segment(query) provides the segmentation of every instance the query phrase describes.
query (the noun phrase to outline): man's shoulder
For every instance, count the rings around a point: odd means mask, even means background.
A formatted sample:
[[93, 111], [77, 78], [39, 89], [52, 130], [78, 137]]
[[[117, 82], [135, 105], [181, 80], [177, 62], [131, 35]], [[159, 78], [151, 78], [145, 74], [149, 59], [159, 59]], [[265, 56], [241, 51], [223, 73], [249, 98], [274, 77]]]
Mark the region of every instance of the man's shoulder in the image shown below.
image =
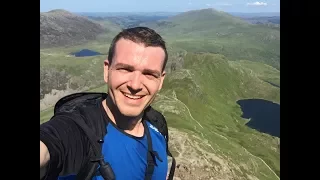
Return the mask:
[[108, 94], [104, 93], [98, 93], [84, 92], [80, 92], [78, 93], [74, 93], [63, 97], [57, 101], [54, 107], [54, 113], [61, 112], [70, 112], [74, 111], [88, 107], [92, 107], [91, 108], [102, 102], [102, 100], [106, 98]]
[[80, 115], [81, 116], [86, 117], [97, 114], [98, 113], [100, 114], [102, 111], [100, 104], [103, 102], [101, 100], [87, 100], [89, 101], [81, 102], [80, 102], [76, 104], [66, 105], [62, 105], [58, 111], [54, 111], [54, 113], [53, 117], [57, 118], [66, 117], [72, 118], [76, 117]]
[[150, 106], [146, 111], [144, 118], [148, 123], [148, 126], [151, 130], [153, 132], [159, 136], [163, 136], [166, 140], [168, 137], [168, 129], [166, 120], [163, 114], [158, 111], [154, 109]]
[[160, 142], [160, 144], [165, 144], [165, 138], [164, 136], [157, 127], [153, 124], [149, 122], [147, 122], [147, 125], [149, 129], [151, 137], [152, 137], [153, 141], [155, 140]]
[[162, 136], [161, 132], [159, 131], [158, 127], [157, 127], [151, 123], [149, 122], [147, 122], [147, 124], [149, 128], [150, 130], [151, 128], [151, 132], [155, 133]]
[[83, 92], [79, 93], [76, 93], [65, 96], [57, 101], [57, 102], [54, 107], [54, 114], [69, 113], [73, 113], [71, 115], [74, 113], [79, 114], [86, 116], [88, 114], [92, 114], [99, 113], [101, 112], [102, 102], [106, 97], [108, 95], [105, 93], [98, 93]]
[[[95, 129], [100, 127], [104, 125], [102, 101], [104, 100], [104, 96], [100, 96], [96, 93], [89, 93], [83, 94], [77, 93], [65, 97], [61, 99], [56, 103], [54, 111], [54, 114], [51, 120], [58, 119], [62, 119], [66, 120], [68, 119], [74, 121], [82, 121], [91, 128]], [[69, 97], [72, 96], [72, 98]]]

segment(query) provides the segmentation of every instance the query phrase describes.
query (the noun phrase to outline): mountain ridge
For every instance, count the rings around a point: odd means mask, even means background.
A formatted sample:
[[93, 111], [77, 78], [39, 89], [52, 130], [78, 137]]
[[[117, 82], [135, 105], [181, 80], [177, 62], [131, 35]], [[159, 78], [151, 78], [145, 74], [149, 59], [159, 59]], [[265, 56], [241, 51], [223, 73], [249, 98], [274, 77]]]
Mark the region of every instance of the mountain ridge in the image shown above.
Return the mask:
[[79, 44], [90, 41], [91, 40], [95, 40], [98, 35], [102, 33], [106, 30], [103, 26], [85, 17], [74, 14], [62, 9], [56, 9], [48, 12], [43, 12], [45, 13], [40, 12], [40, 48], [47, 48], [63, 46], [67, 46]]

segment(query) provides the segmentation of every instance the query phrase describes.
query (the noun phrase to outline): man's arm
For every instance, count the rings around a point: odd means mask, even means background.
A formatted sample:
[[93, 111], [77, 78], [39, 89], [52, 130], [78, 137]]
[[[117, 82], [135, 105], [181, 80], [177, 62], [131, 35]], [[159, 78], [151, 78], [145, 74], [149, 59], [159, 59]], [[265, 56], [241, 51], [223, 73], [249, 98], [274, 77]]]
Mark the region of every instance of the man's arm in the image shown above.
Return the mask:
[[46, 145], [40, 140], [40, 168], [45, 168], [45, 167], [47, 164], [50, 158], [50, 154]]
[[45, 175], [48, 180], [52, 178], [57, 179], [58, 176], [63, 175], [67, 175], [77, 173], [80, 168], [84, 162], [85, 157], [88, 153], [88, 140], [84, 135], [82, 131], [75, 122], [65, 117], [55, 116], [49, 121], [40, 125], [40, 169], [45, 170]]
[[40, 179], [42, 179], [46, 174], [46, 166], [48, 162], [50, 159], [50, 155], [48, 150], [45, 144], [40, 140]]

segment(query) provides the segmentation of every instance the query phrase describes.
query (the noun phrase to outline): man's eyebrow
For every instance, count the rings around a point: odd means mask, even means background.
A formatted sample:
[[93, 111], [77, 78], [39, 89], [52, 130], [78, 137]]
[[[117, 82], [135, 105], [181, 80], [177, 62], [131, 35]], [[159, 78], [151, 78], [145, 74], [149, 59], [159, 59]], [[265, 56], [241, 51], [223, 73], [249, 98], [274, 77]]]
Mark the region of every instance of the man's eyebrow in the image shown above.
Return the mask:
[[[130, 65], [122, 63], [119, 63], [115, 65], [115, 68], [125, 68], [132, 71], [134, 70], [134, 67]], [[143, 73], [152, 74], [157, 76], [160, 77], [161, 73], [159, 71], [150, 69], [145, 69], [141, 72]]]
[[119, 63], [114, 66], [117, 68], [125, 68], [133, 71], [134, 69], [134, 67], [130, 65], [122, 63]]

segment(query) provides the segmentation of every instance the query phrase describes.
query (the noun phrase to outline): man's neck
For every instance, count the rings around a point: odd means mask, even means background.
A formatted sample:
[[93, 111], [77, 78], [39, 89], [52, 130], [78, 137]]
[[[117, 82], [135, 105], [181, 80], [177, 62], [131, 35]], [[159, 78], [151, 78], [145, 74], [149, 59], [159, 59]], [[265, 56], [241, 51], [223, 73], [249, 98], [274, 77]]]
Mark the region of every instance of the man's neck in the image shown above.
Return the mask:
[[125, 131], [125, 132], [134, 136], [138, 136], [139, 137], [143, 136], [144, 132], [144, 128], [141, 122], [142, 120], [142, 116], [134, 117], [132, 117], [124, 116], [118, 109], [114, 104], [111, 98], [108, 96], [106, 100], [102, 101], [102, 104], [108, 116], [113, 123], [117, 125], [117, 127]]

